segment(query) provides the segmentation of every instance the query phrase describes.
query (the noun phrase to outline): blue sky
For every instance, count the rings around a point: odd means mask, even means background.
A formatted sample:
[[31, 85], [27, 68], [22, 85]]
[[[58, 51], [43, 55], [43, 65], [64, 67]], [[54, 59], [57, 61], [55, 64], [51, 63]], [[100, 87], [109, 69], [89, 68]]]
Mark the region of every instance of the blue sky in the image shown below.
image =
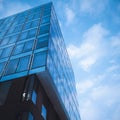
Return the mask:
[[[53, 1], [59, 21], [62, 33], [66, 43], [67, 47], [72, 63], [75, 75], [77, 90], [78, 94], [79, 106], [81, 117], [82, 120], [120, 120], [120, 0], [53, 0]], [[33, 7], [49, 1], [50, 0], [0, 0], [0, 16], [1, 18]]]

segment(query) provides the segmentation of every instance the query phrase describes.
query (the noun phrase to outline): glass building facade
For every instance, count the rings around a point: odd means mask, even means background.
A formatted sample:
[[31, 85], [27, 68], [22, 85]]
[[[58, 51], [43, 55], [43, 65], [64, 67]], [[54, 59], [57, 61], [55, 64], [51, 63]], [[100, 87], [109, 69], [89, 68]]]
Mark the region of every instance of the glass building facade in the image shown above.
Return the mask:
[[[54, 8], [52, 3], [49, 3], [23, 12], [7, 17], [0, 20], [0, 82], [1, 84], [5, 82], [6, 81], [10, 81], [14, 79], [35, 74], [39, 77], [37, 78], [42, 78], [42, 80], [46, 80], [47, 76], [51, 79], [47, 79], [48, 83], [52, 84], [53, 91], [57, 94], [59, 100], [68, 118], [68, 120], [80, 120], [80, 117], [78, 107], [78, 102], [76, 96], [76, 92], [74, 75], [69, 58], [61, 31], [58, 22]], [[36, 101], [36, 94], [33, 90], [32, 97], [34, 104]], [[46, 111], [43, 105], [44, 112], [43, 110], [43, 116], [47, 115], [46, 114]]]

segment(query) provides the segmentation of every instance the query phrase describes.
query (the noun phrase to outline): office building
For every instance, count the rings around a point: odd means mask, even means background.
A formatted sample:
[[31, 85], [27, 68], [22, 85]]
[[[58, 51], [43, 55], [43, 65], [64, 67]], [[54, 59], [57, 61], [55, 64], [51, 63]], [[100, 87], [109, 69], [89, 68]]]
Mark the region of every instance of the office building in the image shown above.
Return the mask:
[[33, 8], [17, 14], [4, 18], [0, 20], [0, 119], [3, 120], [80, 120], [80, 117], [78, 108], [78, 104], [76, 96], [76, 92], [74, 76], [73, 72], [69, 58], [64, 41], [62, 36], [58, 22], [54, 8], [52, 3], [48, 3], [37, 7]]

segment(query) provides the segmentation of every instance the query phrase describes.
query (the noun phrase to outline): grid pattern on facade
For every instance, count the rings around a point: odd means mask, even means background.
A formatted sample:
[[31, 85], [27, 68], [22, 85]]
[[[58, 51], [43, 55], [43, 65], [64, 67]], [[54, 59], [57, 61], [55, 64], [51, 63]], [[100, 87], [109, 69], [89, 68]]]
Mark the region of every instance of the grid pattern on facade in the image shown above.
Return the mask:
[[42, 71], [48, 70], [51, 76], [58, 93], [63, 104], [67, 112], [70, 119], [73, 120], [80, 120], [80, 118], [78, 110], [78, 101], [77, 103], [75, 84], [74, 76], [68, 54], [67, 53], [65, 44], [62, 36], [54, 9], [52, 3], [50, 3], [26, 11], [0, 20], [0, 82], [6, 81], [7, 80], [11, 80], [14, 78], [25, 76], [32, 74], [38, 73]]
[[7, 80], [11, 79], [15, 77], [28, 75], [29, 74], [33, 74], [34, 70], [32, 69], [39, 69], [38, 72], [40, 69], [40, 67], [44, 69], [42, 69], [41, 70], [44, 70], [45, 66], [46, 58], [48, 47], [49, 32], [50, 24], [51, 4], [47, 4], [49, 5], [42, 6], [29, 10], [26, 11], [0, 20], [0, 71], [1, 81]]

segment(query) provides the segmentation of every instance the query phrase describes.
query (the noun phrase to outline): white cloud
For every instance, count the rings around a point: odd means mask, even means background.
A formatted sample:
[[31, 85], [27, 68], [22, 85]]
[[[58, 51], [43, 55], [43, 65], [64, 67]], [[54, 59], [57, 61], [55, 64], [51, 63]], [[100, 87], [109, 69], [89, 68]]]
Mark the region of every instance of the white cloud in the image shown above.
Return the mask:
[[82, 94], [84, 94], [90, 92], [90, 90], [94, 88], [98, 85], [99, 85], [100, 82], [105, 78], [105, 74], [100, 74], [102, 75], [94, 76], [90, 76], [87, 78], [81, 81], [79, 81], [76, 83], [76, 87], [79, 95]]
[[107, 68], [106, 72], [114, 72], [116, 70], [120, 69], [120, 65], [114, 64], [116, 65], [113, 65]]
[[94, 83], [95, 82], [90, 80], [86, 80], [81, 82], [76, 83], [76, 86], [77, 90], [79, 93], [80, 94], [84, 93], [88, 90], [93, 87]]
[[74, 18], [75, 18], [75, 14], [73, 10], [68, 7], [66, 7], [65, 12], [67, 21], [67, 25], [73, 22]]
[[105, 38], [108, 33], [108, 31], [107, 30], [103, 28], [101, 24], [96, 24], [92, 26], [88, 31], [84, 33], [83, 38], [81, 45], [77, 46], [73, 45], [69, 45], [68, 50], [68, 52], [71, 58], [76, 59], [77, 59], [79, 64], [82, 69], [83, 67], [83, 70], [88, 71], [92, 66], [93, 65], [103, 56], [104, 56], [105, 52], [106, 52], [104, 47], [105, 43]]
[[[108, 120], [119, 120], [120, 116], [118, 116], [119, 114], [118, 115], [118, 111], [120, 108], [120, 100], [119, 102], [120, 97], [120, 93], [117, 91], [120, 91], [120, 84], [116, 85], [111, 85], [113, 86], [98, 84], [99, 85], [93, 84], [92, 87], [89, 88], [89, 93], [87, 90], [83, 95], [79, 93], [80, 98], [78, 99], [80, 99], [79, 103], [80, 107], [80, 111], [82, 120], [99, 120], [103, 119]], [[111, 119], [113, 118], [118, 118], [116, 119]], [[113, 111], [112, 113], [111, 115], [111, 111]], [[116, 117], [114, 116], [117, 115]]]
[[80, 9], [83, 13], [84, 12], [88, 13], [92, 15], [99, 14], [104, 10], [105, 10], [105, 8], [108, 2], [108, 0], [98, 0], [100, 1], [96, 0], [81, 0], [80, 5]]

